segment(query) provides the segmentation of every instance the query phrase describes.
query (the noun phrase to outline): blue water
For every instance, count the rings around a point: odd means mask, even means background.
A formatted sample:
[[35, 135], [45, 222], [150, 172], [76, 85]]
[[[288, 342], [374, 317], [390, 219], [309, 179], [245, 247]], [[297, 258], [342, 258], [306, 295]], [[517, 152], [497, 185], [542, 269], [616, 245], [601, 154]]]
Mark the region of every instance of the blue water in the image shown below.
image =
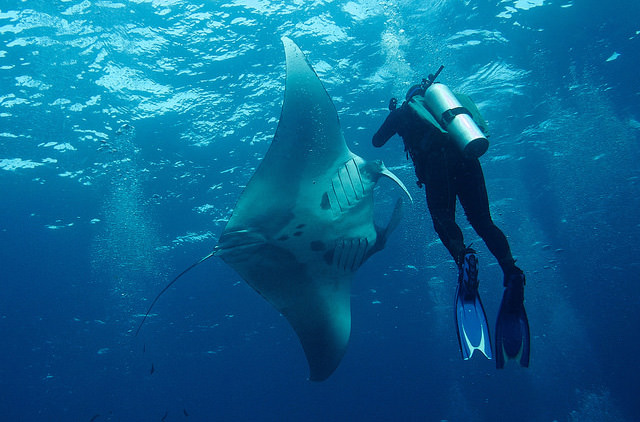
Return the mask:
[[[0, 15], [0, 420], [7, 421], [343, 421], [632, 421], [638, 419], [638, 308], [640, 304], [640, 260], [636, 251], [640, 234], [640, 81], [635, 68], [640, 61], [640, 3], [634, 0], [616, 2], [527, 0], [487, 2], [469, 0], [272, 2], [265, 0], [195, 3], [178, 0], [29, 1], [1, 0]], [[132, 336], [152, 298], [172, 277], [213, 249], [236, 201], [268, 147], [276, 127], [284, 91], [284, 57], [281, 36], [291, 37], [306, 53], [335, 102], [350, 149], [367, 159], [380, 158], [408, 185], [415, 200], [386, 247], [355, 274], [352, 300], [353, 328], [350, 346], [338, 370], [325, 383], [309, 383], [306, 361], [295, 334], [283, 318], [219, 259], [201, 264], [162, 297], [138, 338]], [[454, 265], [433, 230], [423, 197], [397, 138], [380, 151], [370, 145], [371, 136], [385, 117], [387, 101], [442, 65], [446, 66], [439, 80], [474, 97], [492, 130], [491, 147], [482, 158], [494, 219], [505, 232], [527, 278], [526, 302], [532, 333], [531, 368], [522, 369], [513, 364], [501, 371], [482, 357], [461, 361], [453, 323]], [[465, 227], [466, 239], [480, 250], [481, 293], [490, 319], [494, 322], [502, 290], [500, 269], [477, 236]], [[379, 191], [382, 214], [396, 193], [388, 185]]]

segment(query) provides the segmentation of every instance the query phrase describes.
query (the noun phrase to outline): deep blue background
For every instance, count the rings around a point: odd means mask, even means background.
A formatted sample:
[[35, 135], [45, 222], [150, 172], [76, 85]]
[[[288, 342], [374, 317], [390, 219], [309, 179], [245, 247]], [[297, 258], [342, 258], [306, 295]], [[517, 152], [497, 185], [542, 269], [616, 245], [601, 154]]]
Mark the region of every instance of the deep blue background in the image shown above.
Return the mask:
[[[640, 84], [636, 69], [640, 59], [640, 4], [634, 1], [615, 2], [526, 0], [493, 2], [467, 0], [270, 2], [266, 0], [192, 3], [178, 0], [95, 1], [3, 1], [0, 9], [0, 419], [17, 421], [88, 420], [137, 421], [223, 420], [633, 421], [640, 412], [637, 399], [640, 343], [636, 338], [640, 297], [640, 261], [635, 251], [639, 234]], [[175, 274], [212, 250], [239, 195], [267, 149], [276, 127], [284, 91], [284, 56], [279, 37], [288, 35], [302, 47], [336, 104], [350, 149], [368, 159], [381, 158], [408, 185], [415, 199], [388, 245], [355, 274], [352, 301], [353, 327], [350, 348], [334, 376], [322, 383], [310, 383], [303, 351], [287, 322], [220, 260], [211, 260], [195, 269], [161, 299], [139, 337], [132, 336], [152, 298]], [[433, 230], [423, 197], [397, 138], [380, 151], [370, 146], [371, 136], [386, 115], [386, 103], [442, 64], [446, 66], [439, 80], [474, 96], [492, 130], [490, 150], [482, 159], [495, 220], [507, 235], [527, 278], [526, 303], [532, 330], [532, 366], [525, 370], [512, 365], [499, 372], [484, 358], [461, 361], [453, 325], [454, 265]], [[477, 236], [465, 227], [466, 239], [480, 249], [482, 294], [489, 318], [494, 321], [502, 291], [500, 269]], [[381, 219], [399, 192], [386, 183], [377, 192]]]

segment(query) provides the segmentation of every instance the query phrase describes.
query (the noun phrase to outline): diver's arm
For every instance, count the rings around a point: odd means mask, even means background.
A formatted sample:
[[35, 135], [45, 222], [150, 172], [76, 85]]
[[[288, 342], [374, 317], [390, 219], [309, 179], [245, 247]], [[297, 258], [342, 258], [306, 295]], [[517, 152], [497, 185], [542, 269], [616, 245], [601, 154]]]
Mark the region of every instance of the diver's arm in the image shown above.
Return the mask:
[[387, 117], [384, 122], [378, 130], [373, 136], [372, 143], [374, 147], [380, 147], [384, 145], [391, 137], [397, 133], [398, 117], [398, 110], [393, 110]]

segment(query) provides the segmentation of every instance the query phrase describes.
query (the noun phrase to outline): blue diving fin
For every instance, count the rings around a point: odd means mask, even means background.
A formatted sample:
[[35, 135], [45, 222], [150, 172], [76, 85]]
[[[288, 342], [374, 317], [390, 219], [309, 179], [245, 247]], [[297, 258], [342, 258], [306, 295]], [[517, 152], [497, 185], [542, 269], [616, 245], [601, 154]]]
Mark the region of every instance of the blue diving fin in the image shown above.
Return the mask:
[[488, 359], [492, 359], [493, 355], [491, 347], [490, 335], [484, 308], [481, 301], [478, 291], [478, 261], [475, 252], [471, 251], [465, 254], [462, 267], [460, 273], [455, 302], [455, 316], [458, 339], [463, 359], [467, 360], [471, 358], [475, 350], [482, 352]]
[[525, 278], [523, 272], [519, 271], [505, 278], [505, 289], [496, 324], [496, 365], [497, 369], [503, 369], [506, 360], [519, 360], [520, 367], [529, 367], [530, 353], [530, 332], [528, 320], [524, 305], [524, 290]]

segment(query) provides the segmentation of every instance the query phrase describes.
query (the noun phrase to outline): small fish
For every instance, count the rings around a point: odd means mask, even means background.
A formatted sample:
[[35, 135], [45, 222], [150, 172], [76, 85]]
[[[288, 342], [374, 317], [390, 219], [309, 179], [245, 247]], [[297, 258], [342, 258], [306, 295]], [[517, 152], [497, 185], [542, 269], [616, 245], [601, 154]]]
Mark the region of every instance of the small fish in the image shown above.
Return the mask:
[[168, 414], [168, 411], [166, 411], [164, 415], [161, 419], [161, 421], [165, 421], [166, 418]]
[[100, 418], [100, 414], [95, 414], [90, 420], [90, 422], [94, 422], [99, 416]]
[[183, 412], [186, 417], [190, 416], [189, 415], [187, 411], [185, 411], [187, 410], [183, 408]]
[[150, 371], [150, 375], [154, 373], [155, 371], [154, 364], [152, 363]]

